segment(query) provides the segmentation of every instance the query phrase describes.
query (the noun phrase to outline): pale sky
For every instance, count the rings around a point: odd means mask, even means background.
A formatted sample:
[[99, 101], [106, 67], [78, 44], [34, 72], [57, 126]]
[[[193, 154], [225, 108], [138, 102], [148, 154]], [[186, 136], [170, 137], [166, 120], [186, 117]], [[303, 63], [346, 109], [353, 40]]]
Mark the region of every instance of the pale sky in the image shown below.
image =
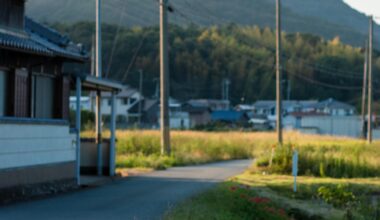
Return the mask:
[[362, 12], [368, 15], [374, 15], [376, 18], [377, 23], [379, 23], [380, 25], [380, 0], [343, 0], [347, 3], [352, 7], [356, 9], [361, 12]]

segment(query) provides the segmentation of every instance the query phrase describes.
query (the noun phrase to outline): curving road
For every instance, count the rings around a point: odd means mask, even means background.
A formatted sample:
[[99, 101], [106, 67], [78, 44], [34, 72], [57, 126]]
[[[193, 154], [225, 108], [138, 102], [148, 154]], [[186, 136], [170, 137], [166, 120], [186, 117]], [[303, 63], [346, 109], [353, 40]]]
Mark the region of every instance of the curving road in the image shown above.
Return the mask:
[[160, 219], [165, 212], [178, 202], [191, 196], [202, 190], [207, 189], [215, 184], [244, 171], [252, 162], [251, 160], [234, 161], [217, 163], [199, 166], [172, 168], [165, 171], [159, 171], [134, 177], [127, 178], [123, 180], [117, 181], [105, 186], [81, 191], [52, 198], [13, 205], [0, 208], [0, 219], [3, 220], [53, 220], [57, 219], [84, 220], [115, 220], [120, 219], [124, 220], [131, 219], [135, 220], [144, 219]]

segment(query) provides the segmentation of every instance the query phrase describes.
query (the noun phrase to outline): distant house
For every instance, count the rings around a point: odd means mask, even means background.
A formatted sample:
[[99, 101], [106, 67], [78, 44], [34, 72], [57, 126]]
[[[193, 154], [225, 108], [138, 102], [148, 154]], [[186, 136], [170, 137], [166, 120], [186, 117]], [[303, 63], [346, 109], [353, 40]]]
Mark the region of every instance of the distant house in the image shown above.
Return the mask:
[[230, 110], [230, 101], [226, 100], [207, 99], [192, 99], [187, 102], [188, 105], [195, 107], [204, 107], [209, 109], [212, 111], [226, 111]]
[[289, 130], [295, 130], [299, 131], [303, 133], [315, 134], [326, 135], [339, 136], [356, 137], [354, 138], [360, 137], [362, 128], [361, 124], [361, 120], [359, 116], [353, 116], [355, 115], [347, 116], [342, 116], [332, 115], [324, 113], [312, 112], [307, 113], [293, 113], [285, 117], [283, 121], [284, 129]]
[[[171, 98], [170, 97], [169, 104], [169, 110], [170, 124], [170, 128], [175, 129], [189, 129], [190, 127], [190, 117], [189, 113], [183, 110], [182, 105], [178, 100]], [[160, 119], [159, 114], [160, 116], [160, 110], [157, 112], [157, 116], [158, 124], [160, 124]]]
[[[310, 101], [306, 100], [302, 101], [288, 100], [286, 100], [282, 102], [283, 111], [283, 115], [285, 115], [294, 112], [304, 112], [313, 111], [314, 109], [313, 105], [317, 104], [319, 102], [317, 101], [312, 100]], [[265, 101], [261, 100], [256, 102], [255, 102], [253, 106], [253, 111], [255, 115], [267, 116], [269, 118], [275, 117], [276, 113], [276, 101], [270, 101], [272, 100]]]
[[76, 174], [76, 145], [70, 132], [68, 120], [69, 114], [70, 79], [69, 75], [63, 73], [63, 64], [68, 62], [81, 63], [88, 59], [82, 47], [75, 44], [68, 38], [49, 28], [35, 22], [24, 16], [25, 6], [25, 0], [0, 0], [0, 132], [0, 189], [15, 188], [22, 186], [46, 183], [53, 184], [64, 183], [68, 185], [75, 184]]
[[221, 122], [231, 124], [241, 124], [248, 123], [249, 119], [249, 118], [246, 113], [242, 112], [234, 111], [235, 110], [231, 110], [229, 111], [215, 111], [211, 113], [211, 120], [214, 122]]
[[356, 114], [356, 109], [354, 106], [338, 101], [334, 99], [330, 98], [330, 99], [325, 100], [315, 104], [311, 106], [315, 111], [319, 113], [323, 113], [334, 116], [351, 116]]
[[[119, 119], [122, 118], [124, 119], [122, 120], [128, 124], [132, 124], [137, 122], [140, 116], [139, 112], [131, 110], [137, 108], [140, 102], [143, 102], [144, 98], [140, 93], [140, 92], [133, 88], [129, 87], [125, 87], [121, 92], [117, 94], [116, 99], [116, 114]], [[111, 115], [111, 92], [103, 92], [102, 95], [103, 98], [101, 108], [102, 114], [107, 116]], [[90, 95], [91, 107], [92, 111], [95, 113], [96, 93], [91, 93]]]
[[211, 109], [206, 105], [200, 105], [195, 102], [188, 102], [183, 105], [183, 110], [189, 113], [190, 121], [190, 127], [193, 128], [197, 126], [206, 125], [211, 122]]
[[[253, 106], [253, 116], [251, 116], [255, 118], [260, 117], [266, 117], [269, 123], [270, 127], [274, 128], [276, 125], [276, 101], [266, 100], [262, 100], [255, 102]], [[283, 106], [282, 115], [284, 116], [296, 112], [305, 112], [312, 111], [314, 110], [313, 105], [318, 103], [318, 101], [310, 100], [312, 101], [304, 100], [300, 101], [292, 100], [287, 100], [282, 102], [282, 108]]]

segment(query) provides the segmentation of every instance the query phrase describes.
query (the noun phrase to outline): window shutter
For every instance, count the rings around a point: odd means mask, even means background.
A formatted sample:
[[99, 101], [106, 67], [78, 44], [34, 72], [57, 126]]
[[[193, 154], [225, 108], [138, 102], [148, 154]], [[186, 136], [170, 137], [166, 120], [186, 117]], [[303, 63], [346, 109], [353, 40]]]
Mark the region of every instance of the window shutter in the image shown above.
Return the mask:
[[29, 92], [29, 81], [28, 74], [27, 70], [23, 69], [15, 69], [14, 74], [10, 74], [10, 99], [9, 116], [20, 117], [20, 118], [24, 117], [28, 117], [30, 116], [29, 105], [29, 99], [30, 101]]
[[56, 92], [57, 96], [55, 102], [55, 117], [59, 119], [63, 119], [68, 120], [70, 111], [69, 109], [70, 89], [70, 81], [69, 77], [65, 76], [61, 76], [63, 77], [58, 78], [56, 82]]

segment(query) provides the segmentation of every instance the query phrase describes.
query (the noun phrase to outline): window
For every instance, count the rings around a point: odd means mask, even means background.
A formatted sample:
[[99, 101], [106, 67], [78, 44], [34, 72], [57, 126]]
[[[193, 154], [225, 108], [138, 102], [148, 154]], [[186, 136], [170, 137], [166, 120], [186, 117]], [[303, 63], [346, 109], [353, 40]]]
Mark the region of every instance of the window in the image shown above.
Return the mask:
[[7, 75], [5, 71], [0, 70], [0, 117], [3, 116], [5, 116], [6, 110], [6, 101], [7, 94], [6, 96], [7, 86], [7, 82], [6, 84], [7, 79]]
[[24, 24], [24, 0], [0, 0], [0, 6], [1, 4], [0, 11], [0, 25], [12, 28], [15, 28], [22, 29]]
[[122, 101], [123, 106], [124, 105], [128, 105], [129, 103], [129, 99], [127, 98], [123, 98]]
[[32, 110], [33, 114], [32, 115], [36, 118], [45, 118], [49, 119], [54, 117], [53, 111], [54, 95], [54, 79], [49, 77], [41, 76], [35, 76], [33, 77], [32, 86], [32, 94], [33, 98], [32, 105]]

